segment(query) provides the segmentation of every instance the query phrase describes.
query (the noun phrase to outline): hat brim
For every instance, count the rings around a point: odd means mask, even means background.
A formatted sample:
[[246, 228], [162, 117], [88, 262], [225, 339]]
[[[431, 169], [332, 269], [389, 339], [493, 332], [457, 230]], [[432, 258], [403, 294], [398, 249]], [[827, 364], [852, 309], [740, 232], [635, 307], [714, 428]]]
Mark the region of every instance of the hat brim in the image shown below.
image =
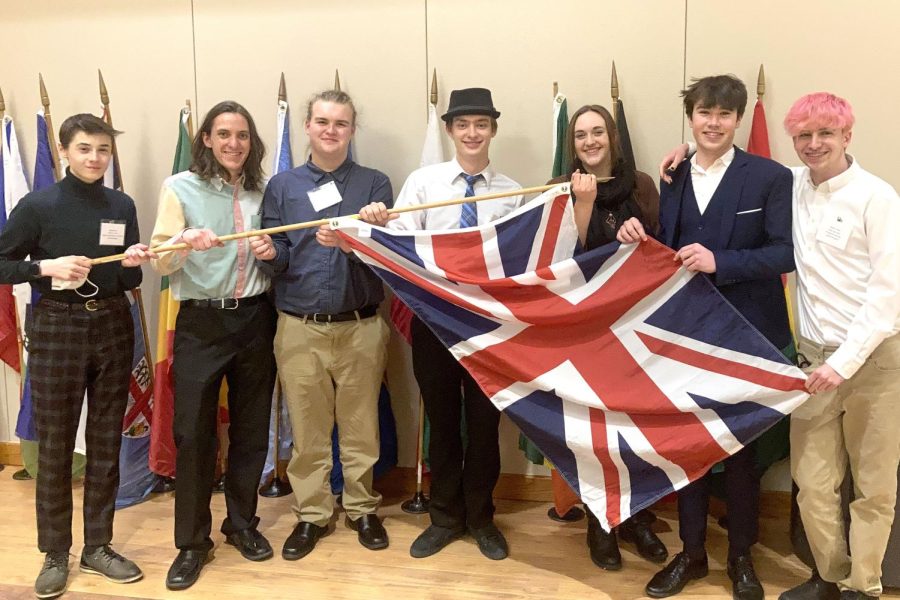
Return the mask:
[[465, 115], [482, 115], [489, 116], [495, 119], [499, 118], [501, 113], [491, 108], [487, 108], [483, 106], [458, 106], [450, 110], [440, 117], [447, 123], [450, 123], [454, 117]]

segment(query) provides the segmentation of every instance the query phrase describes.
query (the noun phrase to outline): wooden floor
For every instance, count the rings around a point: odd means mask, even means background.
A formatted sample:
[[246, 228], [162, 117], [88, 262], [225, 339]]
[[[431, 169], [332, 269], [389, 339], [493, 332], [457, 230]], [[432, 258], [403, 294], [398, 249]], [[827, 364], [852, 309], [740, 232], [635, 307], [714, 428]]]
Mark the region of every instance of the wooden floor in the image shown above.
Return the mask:
[[[260, 498], [261, 530], [272, 543], [277, 556], [260, 564], [246, 561], [214, 531], [215, 559], [205, 568], [197, 584], [185, 592], [167, 592], [163, 579], [176, 552], [172, 544], [174, 496], [161, 494], [144, 503], [121, 511], [116, 515], [114, 547], [140, 565], [146, 576], [141, 582], [125, 585], [112, 584], [100, 577], [76, 571], [81, 549], [81, 487], [75, 486], [75, 538], [67, 598], [85, 600], [118, 598], [321, 599], [453, 599], [627, 599], [643, 597], [643, 587], [658, 567], [641, 559], [623, 544], [624, 570], [614, 573], [602, 571], [590, 563], [585, 542], [585, 521], [561, 525], [546, 518], [547, 503], [498, 500], [496, 523], [505, 532], [511, 548], [511, 557], [497, 562], [483, 558], [471, 538], [455, 542], [438, 554], [425, 559], [412, 559], [407, 552], [412, 541], [427, 525], [428, 517], [407, 515], [399, 509], [403, 497], [386, 498], [381, 513], [390, 536], [390, 548], [375, 553], [358, 545], [355, 533], [344, 527], [342, 514], [333, 533], [320, 541], [315, 551], [300, 561], [290, 562], [280, 559], [280, 547], [294, 525], [290, 496], [278, 499]], [[13, 468], [8, 467], [0, 473], [0, 518], [4, 541], [0, 549], [0, 599], [33, 598], [33, 582], [43, 560], [36, 548], [33, 482], [12, 481]], [[755, 549], [756, 566], [770, 599], [809, 576], [806, 568], [790, 552], [783, 510], [762, 517], [760, 542]], [[724, 571], [725, 532], [711, 521], [709, 534], [710, 576], [689, 586], [678, 598], [731, 598], [730, 583]], [[680, 548], [673, 505], [660, 509], [659, 533], [672, 554]], [[214, 529], [224, 517], [224, 496], [217, 494], [213, 500]]]

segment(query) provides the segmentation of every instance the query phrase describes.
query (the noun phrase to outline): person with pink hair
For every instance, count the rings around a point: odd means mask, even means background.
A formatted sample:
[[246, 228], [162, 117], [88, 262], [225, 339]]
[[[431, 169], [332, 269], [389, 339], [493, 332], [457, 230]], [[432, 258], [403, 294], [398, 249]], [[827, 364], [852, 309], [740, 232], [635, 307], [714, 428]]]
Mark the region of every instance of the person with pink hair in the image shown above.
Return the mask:
[[[900, 238], [893, 229], [900, 220], [900, 198], [890, 185], [865, 170], [846, 150], [851, 140], [854, 117], [850, 104], [844, 99], [825, 92], [802, 96], [789, 110], [783, 124], [804, 167], [793, 168], [793, 233], [797, 274], [800, 364], [808, 375], [806, 386], [812, 396], [791, 415], [791, 473], [799, 488], [798, 505], [815, 563], [812, 579], [783, 593], [779, 600], [793, 600], [877, 597], [881, 592], [881, 569], [894, 517], [900, 444], [897, 432], [900, 427], [900, 317]], [[854, 499], [850, 504], [849, 537], [845, 533], [840, 488], [849, 467], [854, 483]]]
[[[900, 402], [900, 238], [893, 229], [900, 220], [900, 198], [889, 184], [863, 169], [857, 159], [847, 153], [855, 120], [850, 103], [834, 94], [819, 92], [800, 97], [785, 115], [784, 126], [804, 167], [793, 167], [793, 237], [796, 267], [799, 322], [799, 363], [808, 375], [806, 386], [812, 396], [791, 415], [791, 470], [799, 489], [798, 505], [815, 563], [811, 579], [781, 594], [779, 600], [828, 600], [878, 597], [882, 593], [881, 571], [895, 512], [898, 464], [900, 460]], [[850, 524], [845, 529], [840, 489], [848, 468], [854, 481], [854, 499], [850, 504]], [[662, 178], [692, 150], [683, 144], [663, 159], [659, 169]]]

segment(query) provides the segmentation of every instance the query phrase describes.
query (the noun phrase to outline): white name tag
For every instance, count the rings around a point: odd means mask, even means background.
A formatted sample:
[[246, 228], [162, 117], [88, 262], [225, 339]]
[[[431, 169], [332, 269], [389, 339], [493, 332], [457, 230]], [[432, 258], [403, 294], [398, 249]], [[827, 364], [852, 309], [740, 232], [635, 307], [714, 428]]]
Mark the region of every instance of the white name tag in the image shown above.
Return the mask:
[[842, 250], [846, 248], [851, 233], [852, 225], [850, 219], [846, 216], [839, 213], [829, 212], [823, 218], [819, 226], [816, 240], [820, 242]]
[[125, 242], [125, 233], [126, 225], [125, 221], [109, 220], [101, 220], [99, 243], [100, 245], [109, 246], [123, 246]]
[[334, 181], [332, 181], [309, 192], [308, 195], [314, 209], [318, 212], [328, 207], [332, 206], [341, 202], [342, 198]]

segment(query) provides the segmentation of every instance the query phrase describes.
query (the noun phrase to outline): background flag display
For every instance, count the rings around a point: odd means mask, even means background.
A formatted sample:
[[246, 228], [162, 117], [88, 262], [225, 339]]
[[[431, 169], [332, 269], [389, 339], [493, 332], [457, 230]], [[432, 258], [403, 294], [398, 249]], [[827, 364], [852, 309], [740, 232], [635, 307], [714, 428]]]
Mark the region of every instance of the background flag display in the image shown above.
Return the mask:
[[614, 243], [576, 256], [577, 234], [568, 193], [556, 187], [505, 218], [473, 230], [441, 232], [395, 232], [342, 219], [337, 228], [359, 257], [374, 269], [428, 325], [472, 375], [490, 399], [536, 443], [607, 529], [704, 474], [712, 465], [745, 446], [805, 400], [804, 375], [731, 307], [705, 277], [689, 273], [672, 260], [672, 251], [653, 241], [624, 246]]
[[628, 167], [633, 170], [636, 168], [636, 164], [625, 113], [624, 105], [621, 99], [615, 98], [614, 114], [621, 148]]
[[[3, 206], [0, 210], [0, 232], [5, 227], [9, 214], [21, 198], [29, 191], [23, 167], [13, 120], [11, 117], [5, 116], [0, 121], [0, 157], [2, 157], [2, 168], [0, 168], [0, 191], [3, 195]], [[19, 324], [23, 322], [24, 312], [20, 313], [16, 299], [17, 295], [12, 285], [1, 285], [0, 290], [0, 359], [22, 375], [21, 355], [22, 351]], [[25, 284], [21, 284], [15, 288], [24, 288], [25, 293], [30, 287]]]
[[[151, 436], [149, 458], [149, 466], [153, 472], [165, 477], [174, 477], [176, 452], [173, 434], [174, 404], [174, 386], [172, 370], [174, 333], [179, 304], [171, 295], [168, 276], [162, 276], [157, 331], [156, 361], [154, 383], [154, 416], [151, 426]], [[172, 172], [174, 174], [187, 170], [191, 161], [191, 136], [189, 128], [191, 110], [188, 105], [181, 109], [179, 117], [178, 135]]]

